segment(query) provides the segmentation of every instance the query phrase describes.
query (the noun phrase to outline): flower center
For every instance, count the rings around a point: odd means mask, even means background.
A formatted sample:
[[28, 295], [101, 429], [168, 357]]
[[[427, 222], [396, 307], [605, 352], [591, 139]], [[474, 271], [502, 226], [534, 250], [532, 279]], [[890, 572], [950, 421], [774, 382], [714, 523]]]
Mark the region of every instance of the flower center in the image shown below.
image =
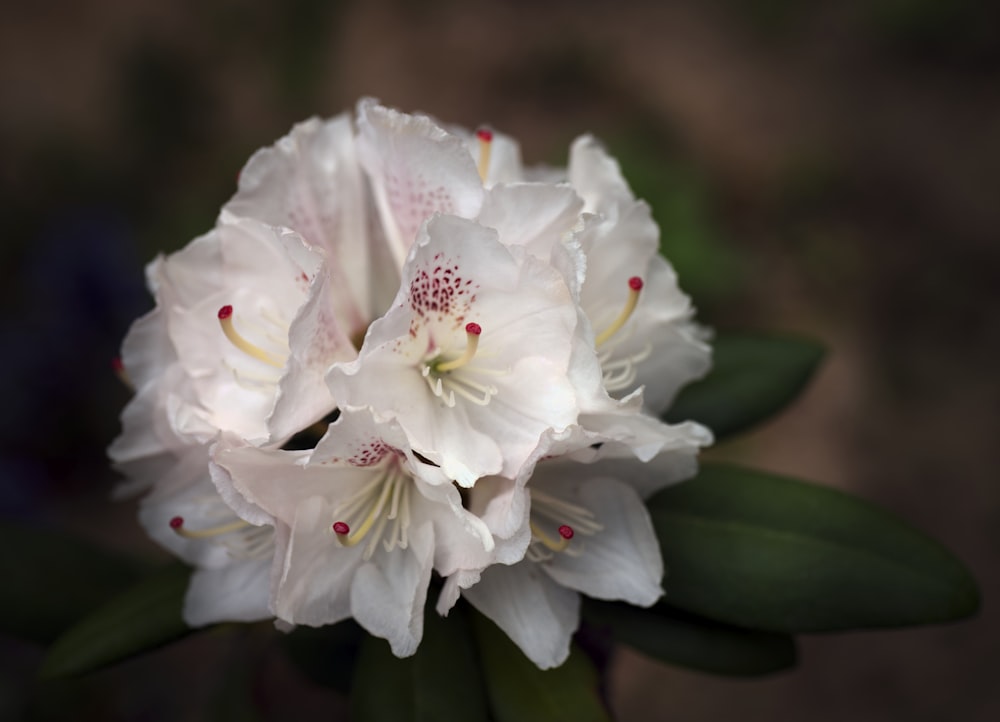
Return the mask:
[[408, 545], [408, 531], [410, 524], [410, 495], [412, 483], [408, 474], [404, 472], [396, 457], [391, 457], [371, 480], [365, 484], [340, 505], [336, 510], [337, 518], [331, 527], [341, 545], [352, 548], [368, 538], [362, 559], [369, 560], [381, 540], [386, 551], [390, 552], [395, 548], [406, 549]]
[[[574, 557], [583, 551], [583, 544], [579, 541], [575, 544], [570, 544], [577, 535], [590, 536], [602, 530], [603, 526], [597, 522], [594, 514], [584, 507], [550, 495], [537, 489], [531, 489], [531, 517], [529, 523], [532, 536], [526, 555], [531, 561], [540, 562], [550, 559], [554, 553], [564, 552]], [[557, 536], [550, 535], [546, 530], [556, 527]]]
[[[473, 367], [469, 365], [476, 355], [482, 329], [478, 323], [467, 323], [465, 329], [467, 337], [465, 351], [453, 359], [445, 360], [439, 353], [424, 361], [421, 372], [433, 394], [442, 399], [449, 408], [454, 407], [456, 403], [456, 394], [478, 405], [485, 406], [498, 391], [497, 387], [479, 382], [469, 376], [473, 374], [494, 374], [499, 372], [477, 366]], [[462, 369], [464, 373], [454, 373]]]
[[479, 149], [478, 162], [477, 166], [481, 180], [485, 183], [488, 175], [492, 146], [493, 134], [489, 129], [482, 128], [476, 131], [476, 136], [478, 140]]

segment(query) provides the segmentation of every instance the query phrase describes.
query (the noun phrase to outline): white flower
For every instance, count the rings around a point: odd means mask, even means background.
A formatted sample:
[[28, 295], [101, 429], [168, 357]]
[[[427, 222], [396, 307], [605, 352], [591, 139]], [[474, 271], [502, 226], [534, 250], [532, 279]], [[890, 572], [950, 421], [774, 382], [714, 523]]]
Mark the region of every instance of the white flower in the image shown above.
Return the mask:
[[491, 619], [542, 669], [560, 665], [568, 657], [570, 640], [579, 623], [580, 593], [599, 599], [623, 601], [650, 607], [662, 594], [663, 565], [657, 540], [642, 500], [664, 486], [692, 475], [700, 439], [674, 426], [675, 445], [647, 464], [632, 458], [613, 458], [587, 465], [564, 458], [542, 458], [527, 483], [494, 477], [480, 481], [472, 492], [470, 508], [498, 528], [517, 529], [508, 539], [497, 538], [492, 564], [478, 569], [462, 569], [448, 579], [436, 608], [446, 614], [460, 594]]
[[689, 298], [679, 290], [675, 271], [659, 253], [659, 231], [645, 202], [635, 200], [616, 163], [591, 136], [580, 137], [572, 145], [568, 173], [572, 187], [585, 201], [585, 210], [596, 215], [578, 237], [587, 259], [587, 273], [579, 300], [595, 331], [595, 344], [604, 373], [604, 385], [609, 392], [624, 395], [642, 386], [646, 408], [658, 415], [667, 408], [680, 387], [708, 371], [712, 350], [702, 339], [703, 333], [691, 320], [693, 313]]
[[[197, 567], [185, 603], [185, 617], [191, 624], [270, 617], [266, 607], [269, 553], [273, 548], [270, 532], [250, 529], [221, 501], [208, 476], [208, 449], [222, 430], [259, 444], [277, 444], [327, 414], [334, 406], [322, 376], [331, 360], [354, 356], [334, 317], [322, 257], [292, 232], [224, 213], [217, 227], [176, 254], [155, 260], [147, 270], [157, 308], [135, 323], [123, 345], [122, 363], [137, 393], [123, 413], [123, 432], [108, 451], [128, 480], [119, 491], [129, 494], [153, 488], [141, 505], [140, 519], [155, 540]], [[264, 582], [256, 595], [247, 593], [247, 587]]]
[[257, 151], [240, 172], [238, 191], [223, 209], [232, 215], [257, 219], [273, 226], [290, 228], [300, 234], [308, 244], [323, 251], [330, 281], [327, 292], [339, 323], [349, 337], [360, 339], [372, 319], [383, 310], [396, 291], [398, 276], [374, 224], [375, 211], [357, 155], [355, 131], [348, 113], [324, 121], [314, 118], [299, 124], [272, 146]]
[[[193, 391], [189, 424], [191, 436], [205, 442], [219, 429], [231, 431], [258, 443], [280, 441], [327, 414], [335, 405], [320, 380], [330, 361], [355, 355], [337, 319], [336, 308], [332, 306], [322, 256], [291, 231], [224, 213], [215, 229], [172, 256], [158, 259], [150, 266], [149, 277], [158, 304], [177, 363]], [[161, 374], [156, 380], [166, 396], [173, 392], [170, 374]], [[129, 373], [131, 364], [127, 354], [122, 359]]]
[[[309, 120], [250, 159], [214, 230], [147, 269], [157, 307], [134, 325], [123, 347], [123, 364], [137, 391], [110, 454], [129, 479], [123, 491], [152, 490], [141, 503], [140, 519], [154, 539], [196, 567], [183, 612], [190, 624], [275, 617], [285, 624], [326, 625], [351, 616], [402, 656], [414, 653], [422, 635], [423, 610], [432, 569], [447, 579], [437, 607], [445, 614], [460, 594], [497, 622], [539, 667], [553, 667], [565, 659], [579, 616], [579, 593], [649, 606], [659, 597], [663, 562], [642, 500], [656, 488], [694, 473], [696, 453], [712, 436], [696, 423], [668, 426], [656, 418], [683, 384], [705, 372], [710, 354], [669, 264], [658, 254], [658, 230], [645, 203], [636, 200], [614, 161], [588, 136], [574, 142], [567, 171], [524, 169], [516, 141], [486, 128], [471, 133], [361, 100], [356, 119]], [[303, 429], [322, 439], [314, 449], [290, 451]]]
[[372, 634], [387, 639], [397, 657], [414, 653], [422, 635], [423, 610], [432, 567], [446, 575], [466, 566], [484, 564], [491, 547], [491, 537], [483, 524], [463, 509], [457, 488], [447, 483], [429, 484], [413, 476], [414, 466], [425, 466], [407, 448], [405, 436], [395, 426], [375, 424], [368, 413], [343, 414], [313, 451], [297, 452], [263, 450], [228, 441], [218, 447], [212, 475], [223, 497], [249, 523], [275, 525], [277, 544], [270, 605], [278, 618], [290, 623], [320, 626], [353, 617]]
[[486, 474], [516, 475], [545, 432], [551, 429], [564, 430], [577, 420], [578, 406], [569, 366], [578, 320], [575, 300], [560, 271], [478, 223], [450, 216], [437, 216], [427, 223], [403, 271], [403, 283], [391, 310], [372, 324], [356, 362], [334, 365], [327, 377], [334, 394], [346, 409], [369, 408], [380, 421], [395, 419], [406, 434], [410, 447], [440, 467], [446, 476], [467, 487]]
[[160, 477], [153, 491], [140, 502], [139, 519], [150, 537], [177, 556], [195, 567], [184, 601], [183, 616], [188, 625], [195, 627], [222, 621], [255, 621], [272, 618], [267, 595], [274, 547], [273, 535], [271, 527], [255, 527], [242, 520], [222, 501], [208, 473], [209, 454], [206, 445], [194, 445], [184, 454], [177, 457], [170, 473]]

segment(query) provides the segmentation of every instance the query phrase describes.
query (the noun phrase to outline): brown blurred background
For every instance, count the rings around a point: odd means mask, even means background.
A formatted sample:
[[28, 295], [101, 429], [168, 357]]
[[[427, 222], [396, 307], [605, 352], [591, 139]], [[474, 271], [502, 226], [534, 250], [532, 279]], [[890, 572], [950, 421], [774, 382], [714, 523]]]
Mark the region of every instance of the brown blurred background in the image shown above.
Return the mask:
[[[113, 481], [103, 456], [126, 396], [107, 367], [130, 320], [149, 307], [140, 269], [156, 252], [173, 250], [210, 228], [245, 158], [307, 116], [338, 114], [364, 95], [471, 127], [486, 121], [521, 140], [526, 161], [560, 164], [574, 135], [593, 131], [618, 155], [638, 194], [649, 200], [664, 232], [664, 246], [706, 322], [721, 329], [786, 329], [820, 338], [832, 351], [808, 393], [781, 419], [710, 453], [843, 488], [882, 504], [941, 540], [972, 568], [982, 584], [985, 605], [978, 620], [919, 630], [805, 638], [798, 670], [761, 681], [733, 681], [669, 668], [623, 650], [613, 667], [613, 704], [621, 720], [1000, 720], [1000, 485], [997, 291], [1000, 287], [1000, 11], [976, 0], [721, 0], [544, 2], [464, 0], [333, 2], [37, 0], [0, 9], [0, 337], [3, 341], [0, 514], [42, 526], [72, 528], [113, 546], [157, 554], [135, 526], [133, 507], [106, 501]], [[12, 641], [0, 645], [0, 718], [113, 719], [280, 719], [283, 694], [328, 717], [345, 707], [332, 693], [300, 681], [275, 654], [257, 674], [256, 710], [224, 710], [212, 701], [222, 673], [240, 654], [208, 635], [85, 680], [53, 687], [42, 704], [30, 675], [40, 651]]]

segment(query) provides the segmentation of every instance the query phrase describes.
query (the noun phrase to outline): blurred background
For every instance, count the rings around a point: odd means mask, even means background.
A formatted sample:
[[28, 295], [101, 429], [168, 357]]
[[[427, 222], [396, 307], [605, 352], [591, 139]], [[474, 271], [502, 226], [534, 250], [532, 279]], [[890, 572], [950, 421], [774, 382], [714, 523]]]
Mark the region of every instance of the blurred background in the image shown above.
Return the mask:
[[[1000, 565], [1000, 394], [997, 292], [1000, 286], [1000, 6], [972, 0], [757, 0], [589, 1], [382, 0], [327, 2], [36, 0], [0, 9], [0, 337], [2, 341], [0, 515], [43, 528], [73, 530], [105, 546], [152, 558], [159, 554], [134, 522], [134, 505], [108, 501], [114, 478], [103, 455], [128, 395], [109, 367], [130, 321], [150, 307], [141, 269], [157, 252], [175, 250], [211, 227], [245, 159], [308, 116], [339, 114], [364, 95], [471, 127], [485, 122], [520, 139], [526, 162], [564, 164], [569, 141], [584, 131], [602, 138], [663, 227], [663, 246], [705, 322], [720, 329], [781, 330], [817, 337], [831, 352], [810, 390], [780, 419], [711, 451], [709, 457], [736, 460], [848, 490], [885, 506], [946, 544], [978, 575], [985, 600], [979, 618], [962, 624], [914, 630], [803, 638], [799, 669], [762, 680], [728, 680], [671, 668], [623, 650], [612, 664], [612, 703], [621, 720], [888, 720], [1000, 720]], [[243, 647], [270, 643], [252, 636], [223, 644], [209, 633], [77, 682], [40, 685], [32, 678], [41, 649], [0, 638], [0, 718], [145, 720], [278, 718], [289, 694], [300, 708], [335, 718], [347, 708], [342, 697], [296, 677], [280, 654], [264, 654], [264, 667], [241, 670]], [[227, 707], [217, 696], [232, 674], [251, 674], [258, 684], [253, 710]]]

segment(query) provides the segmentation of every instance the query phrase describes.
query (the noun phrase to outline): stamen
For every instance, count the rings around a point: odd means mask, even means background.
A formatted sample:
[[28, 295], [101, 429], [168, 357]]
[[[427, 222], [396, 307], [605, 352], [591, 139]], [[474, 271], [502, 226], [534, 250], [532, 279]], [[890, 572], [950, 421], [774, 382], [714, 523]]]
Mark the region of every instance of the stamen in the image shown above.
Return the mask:
[[647, 343], [639, 351], [632, 355], [615, 359], [613, 351], [620, 343], [621, 337], [614, 339], [613, 343], [607, 345], [600, 351], [599, 356], [602, 368], [605, 389], [610, 392], [614, 392], [627, 388], [633, 384], [636, 379], [638, 372], [637, 366], [652, 355], [652, 345]]
[[628, 279], [629, 295], [625, 306], [619, 315], [612, 324], [596, 337], [595, 342], [595, 346], [599, 347], [614, 335], [617, 331], [621, 329], [629, 319], [633, 312], [638, 302], [640, 292], [643, 287], [643, 280], [637, 276]]
[[365, 518], [357, 529], [352, 534], [346, 523], [341, 521], [334, 523], [333, 528], [341, 545], [348, 547], [358, 544], [368, 533], [374, 524], [378, 520], [385, 505], [390, 492], [395, 485], [391, 479], [382, 485], [381, 492], [376, 502], [371, 507]]
[[437, 364], [433, 370], [440, 373], [456, 370], [467, 364], [475, 356], [478, 346], [479, 337], [483, 331], [478, 323], [468, 323], [465, 328], [467, 335], [467, 345], [463, 354], [454, 360]]
[[482, 128], [476, 131], [476, 136], [479, 142], [478, 172], [483, 182], [485, 182], [488, 174], [491, 154], [493, 136], [492, 131]]
[[[408, 545], [408, 529], [410, 524], [409, 477], [395, 461], [391, 461], [388, 465], [341, 504], [337, 508], [335, 512], [341, 518], [331, 525], [341, 546], [352, 547], [365, 541], [362, 558], [367, 561], [381, 543], [387, 553], [396, 548], [406, 549]], [[364, 519], [351, 528], [363, 513]]]
[[554, 539], [543, 532], [540, 527], [532, 521], [529, 522], [532, 535], [532, 541], [539, 542], [552, 552], [562, 552], [569, 546], [570, 542], [574, 535], [573, 529], [567, 525], [562, 525], [558, 528], [559, 538]]
[[225, 524], [200, 530], [189, 530], [184, 528], [184, 519], [180, 516], [175, 516], [169, 520], [169, 526], [179, 535], [185, 538], [196, 539], [209, 538], [225, 534], [245, 528], [251, 525], [249, 523], [241, 519]]
[[126, 371], [121, 357], [115, 356], [111, 362], [112, 370], [122, 383], [130, 390], [134, 390], [134, 386]]
[[284, 366], [283, 362], [259, 347], [251, 343], [239, 334], [236, 330], [233, 323], [233, 306], [225, 305], [218, 310], [218, 318], [223, 331], [227, 338], [238, 348], [249, 355], [269, 365], [280, 369]]

